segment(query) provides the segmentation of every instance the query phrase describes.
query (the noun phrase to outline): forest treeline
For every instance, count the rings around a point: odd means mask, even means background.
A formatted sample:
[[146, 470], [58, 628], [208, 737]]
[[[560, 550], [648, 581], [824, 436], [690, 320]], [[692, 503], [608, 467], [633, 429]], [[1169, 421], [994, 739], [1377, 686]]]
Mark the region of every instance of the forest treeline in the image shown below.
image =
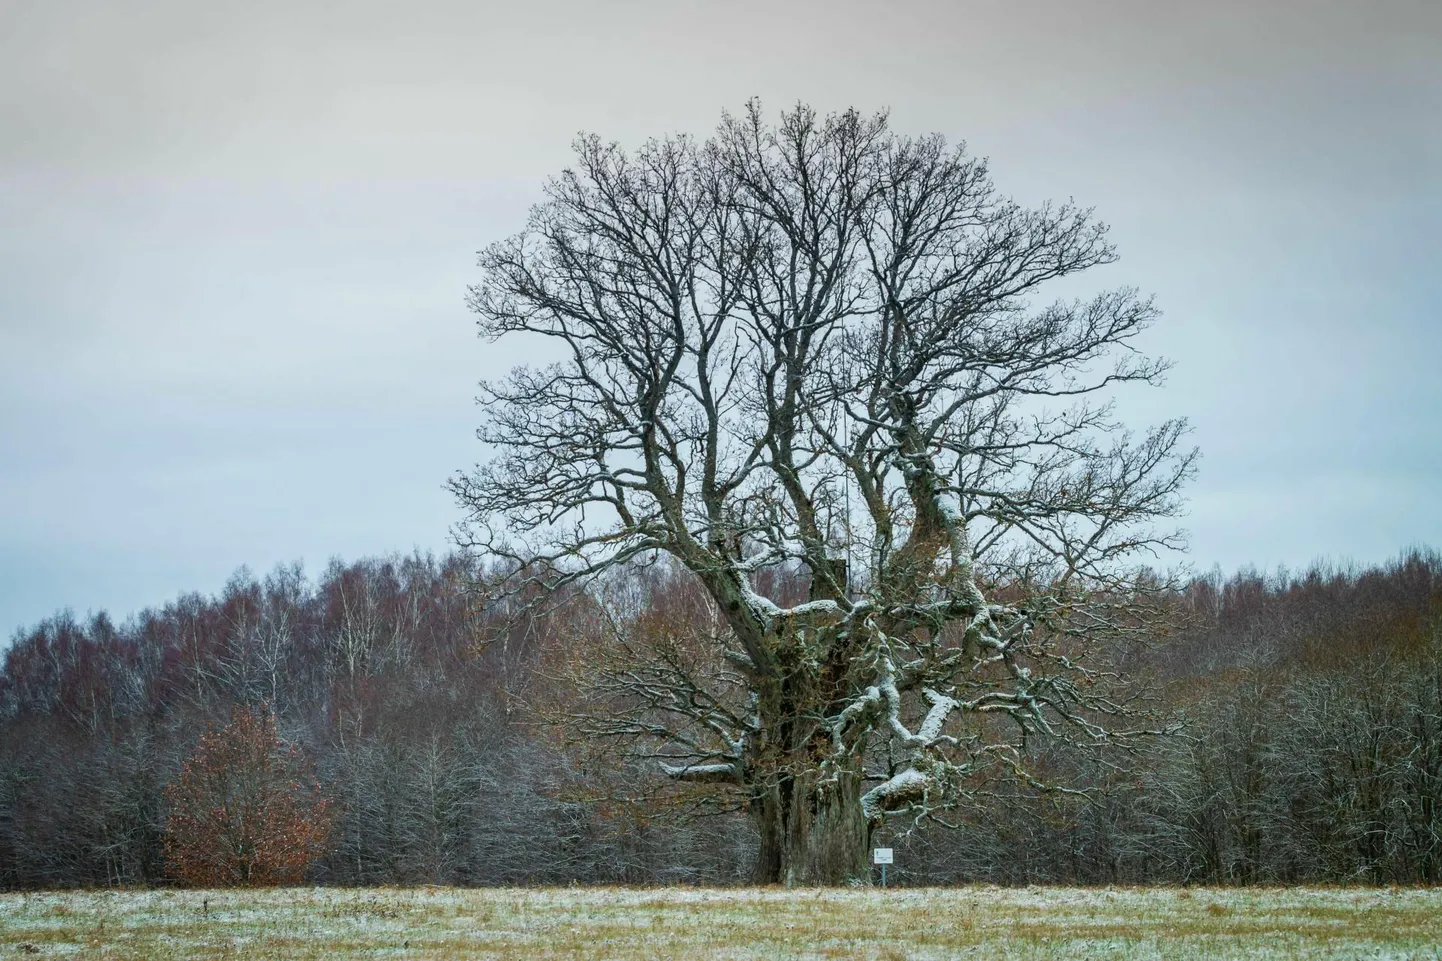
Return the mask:
[[[257, 578], [242, 569], [215, 598], [191, 594], [118, 625], [103, 613], [83, 621], [63, 613], [15, 636], [0, 671], [0, 888], [170, 883], [164, 855], [167, 791], [203, 736], [226, 722], [238, 704], [273, 711], [279, 734], [308, 757], [334, 818], [325, 854], [310, 869], [315, 881], [334, 884], [711, 883], [743, 883], [755, 848], [745, 817], [648, 799], [648, 770], [603, 769], [548, 724], [544, 708], [573, 694], [551, 664], [575, 631], [590, 629], [586, 604], [564, 605], [505, 622], [462, 589], [475, 572], [467, 558], [411, 555], [331, 565], [312, 581], [297, 564]], [[892, 824], [877, 842], [895, 845], [898, 882], [1434, 883], [1442, 880], [1442, 554], [1417, 549], [1382, 567], [1200, 577], [1175, 598], [1180, 626], [1171, 636], [1117, 655], [1182, 729], [1136, 755], [1075, 757], [1037, 741], [1040, 766], [1064, 771], [1084, 795], [994, 785], [954, 815], [955, 826]], [[635, 605], [665, 605], [686, 588], [677, 574], [658, 569], [632, 576]]]

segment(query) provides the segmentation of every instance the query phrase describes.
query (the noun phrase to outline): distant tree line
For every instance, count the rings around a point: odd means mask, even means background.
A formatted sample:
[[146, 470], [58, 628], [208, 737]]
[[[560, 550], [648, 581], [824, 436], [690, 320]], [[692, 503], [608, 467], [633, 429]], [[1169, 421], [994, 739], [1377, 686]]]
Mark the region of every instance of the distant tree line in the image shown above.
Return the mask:
[[[275, 734], [305, 758], [327, 803], [328, 841], [306, 877], [329, 884], [738, 883], [752, 876], [753, 824], [735, 811], [691, 803], [648, 768], [611, 764], [569, 741], [559, 720], [580, 695], [567, 682], [566, 659], [580, 636], [596, 636], [596, 611], [582, 599], [521, 611], [481, 605], [462, 587], [476, 578], [475, 562], [458, 555], [396, 557], [330, 565], [313, 581], [296, 565], [257, 578], [242, 569], [216, 598], [190, 594], [119, 626], [103, 613], [83, 621], [64, 613], [16, 635], [0, 669], [0, 886], [11, 888], [173, 883], [177, 788], [205, 739], [243, 708], [274, 718]], [[1288, 883], [1293, 882], [1433, 883], [1442, 880], [1442, 555], [1418, 549], [1381, 568], [1201, 577], [1174, 598], [1183, 624], [1171, 637], [1118, 650], [1114, 666], [1151, 691], [1157, 708], [1183, 723], [1182, 734], [1153, 741], [1139, 753], [1065, 754], [1040, 741], [1029, 769], [1062, 771], [1084, 794], [1048, 792], [1025, 783], [988, 785], [948, 828], [932, 821], [888, 826], [901, 883], [1040, 882]], [[692, 603], [684, 575], [658, 567], [627, 574], [636, 610], [677, 611]]]

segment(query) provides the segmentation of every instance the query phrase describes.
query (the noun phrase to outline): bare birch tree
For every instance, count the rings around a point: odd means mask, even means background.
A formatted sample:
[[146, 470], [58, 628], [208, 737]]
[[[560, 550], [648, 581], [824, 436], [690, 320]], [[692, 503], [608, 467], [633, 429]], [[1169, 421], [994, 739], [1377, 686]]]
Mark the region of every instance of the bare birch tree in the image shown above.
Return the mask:
[[[575, 166], [549, 182], [524, 231], [481, 252], [482, 280], [470, 293], [483, 335], [557, 347], [560, 358], [482, 385], [483, 439], [495, 456], [451, 485], [467, 512], [463, 542], [515, 565], [511, 586], [580, 584], [635, 560], [668, 554], [704, 585], [719, 625], [705, 635], [718, 670], [696, 675], [660, 656], [616, 677], [633, 705], [605, 732], [643, 742], [668, 774], [742, 794], [761, 834], [758, 878], [793, 883], [836, 882], [865, 875], [869, 835], [885, 818], [931, 816], [960, 800], [978, 776], [998, 766], [1026, 779], [1025, 738], [1052, 734], [1090, 745], [1130, 735], [1126, 705], [1095, 693], [1091, 650], [1149, 626], [1151, 581], [1141, 572], [1148, 553], [1182, 544], [1170, 525], [1194, 460], [1178, 420], [1132, 436], [1115, 420], [1109, 389], [1129, 382], [1156, 384], [1167, 367], [1135, 346], [1158, 312], [1132, 289], [1113, 289], [1082, 300], [1033, 303], [1044, 284], [1115, 260], [1104, 226], [1073, 204], [1026, 209], [997, 193], [985, 164], [936, 135], [910, 139], [891, 132], [885, 115], [821, 115], [801, 105], [770, 126], [754, 101], [703, 142], [669, 136], [630, 154], [591, 135], [578, 140]], [[788, 604], [762, 587], [769, 569], [800, 572], [810, 596]]]

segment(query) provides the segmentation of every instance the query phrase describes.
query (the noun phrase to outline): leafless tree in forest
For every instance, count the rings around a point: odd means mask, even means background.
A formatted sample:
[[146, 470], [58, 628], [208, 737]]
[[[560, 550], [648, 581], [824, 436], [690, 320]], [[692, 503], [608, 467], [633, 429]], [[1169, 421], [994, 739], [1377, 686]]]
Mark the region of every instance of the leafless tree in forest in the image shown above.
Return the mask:
[[[964, 796], [966, 785], [997, 765], [1025, 778], [1024, 740], [1045, 733], [1092, 744], [1133, 734], [1123, 705], [1093, 691], [1091, 649], [1149, 627], [1154, 587], [1138, 566], [1152, 552], [1182, 545], [1169, 525], [1194, 462], [1178, 420], [1134, 438], [1116, 420], [1106, 392], [1120, 383], [1157, 383], [1167, 365], [1139, 354], [1136, 341], [1158, 312], [1131, 288], [1037, 306], [1030, 301], [1044, 284], [1115, 260], [1104, 226], [1073, 204], [1026, 209], [998, 194], [983, 163], [936, 135], [912, 139], [893, 134], [884, 115], [820, 115], [801, 105], [770, 127], [754, 102], [703, 143], [672, 136], [629, 154], [592, 136], [578, 140], [576, 166], [550, 182], [525, 231], [484, 251], [471, 301], [484, 335], [549, 338], [564, 357], [483, 386], [484, 439], [497, 456], [452, 486], [468, 511], [467, 543], [567, 583], [658, 552], [674, 558], [703, 583], [723, 623], [709, 640], [728, 667], [726, 677], [687, 677], [658, 658], [630, 680], [648, 719], [627, 718], [613, 733], [647, 735], [672, 776], [731, 784], [746, 793], [762, 836], [760, 877], [791, 882], [835, 882], [865, 874], [869, 832], [889, 815], [929, 816]], [[788, 606], [757, 589], [759, 571], [789, 564], [809, 579], [809, 598]]]

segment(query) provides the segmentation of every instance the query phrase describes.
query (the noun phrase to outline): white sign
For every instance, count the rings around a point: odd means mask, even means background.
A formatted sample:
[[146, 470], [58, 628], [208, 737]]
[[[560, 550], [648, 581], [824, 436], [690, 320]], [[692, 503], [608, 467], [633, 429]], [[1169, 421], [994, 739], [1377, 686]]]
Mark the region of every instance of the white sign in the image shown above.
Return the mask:
[[876, 848], [873, 853], [873, 863], [878, 865], [893, 864], [893, 848]]

